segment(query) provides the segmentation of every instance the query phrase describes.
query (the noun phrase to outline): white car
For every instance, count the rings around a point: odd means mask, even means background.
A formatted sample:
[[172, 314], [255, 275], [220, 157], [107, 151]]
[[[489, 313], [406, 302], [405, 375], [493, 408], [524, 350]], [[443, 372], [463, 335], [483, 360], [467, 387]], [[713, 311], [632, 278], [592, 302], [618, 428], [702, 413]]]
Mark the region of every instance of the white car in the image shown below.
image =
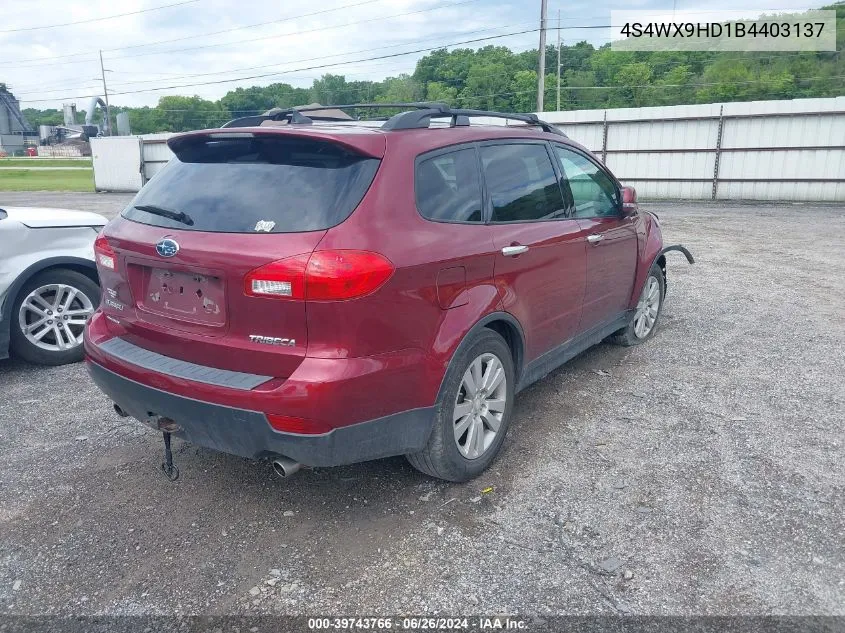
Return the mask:
[[8, 357], [10, 352], [16, 356], [37, 364], [56, 365], [79, 361], [83, 355], [82, 339], [85, 323], [101, 301], [92, 243], [108, 219], [98, 214], [64, 209], [15, 207], [0, 207], [0, 359]]

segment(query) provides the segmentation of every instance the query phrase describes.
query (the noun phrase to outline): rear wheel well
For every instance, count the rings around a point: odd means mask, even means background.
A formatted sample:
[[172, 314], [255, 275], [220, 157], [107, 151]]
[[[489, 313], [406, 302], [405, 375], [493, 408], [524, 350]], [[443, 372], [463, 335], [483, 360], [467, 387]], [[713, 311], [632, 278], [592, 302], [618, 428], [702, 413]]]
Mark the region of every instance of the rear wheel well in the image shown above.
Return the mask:
[[523, 346], [521, 336], [514, 325], [503, 319], [498, 319], [485, 324], [485, 327], [494, 331], [504, 338], [511, 352], [518, 384], [522, 370]]

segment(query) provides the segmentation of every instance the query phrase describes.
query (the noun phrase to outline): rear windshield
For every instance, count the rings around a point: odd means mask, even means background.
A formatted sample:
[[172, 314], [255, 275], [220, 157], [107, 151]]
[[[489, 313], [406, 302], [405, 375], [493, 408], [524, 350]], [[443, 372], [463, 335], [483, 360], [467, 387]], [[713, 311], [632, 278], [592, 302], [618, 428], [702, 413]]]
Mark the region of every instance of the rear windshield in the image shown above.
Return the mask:
[[299, 138], [274, 138], [260, 137], [225, 139], [201, 137], [183, 142], [176, 147], [176, 156], [145, 185], [122, 214], [124, 218], [149, 225], [185, 230], [240, 233], [267, 232], [277, 233], [310, 231], [327, 229], [345, 220], [358, 205], [372, 182], [380, 160], [351, 153], [336, 144]]

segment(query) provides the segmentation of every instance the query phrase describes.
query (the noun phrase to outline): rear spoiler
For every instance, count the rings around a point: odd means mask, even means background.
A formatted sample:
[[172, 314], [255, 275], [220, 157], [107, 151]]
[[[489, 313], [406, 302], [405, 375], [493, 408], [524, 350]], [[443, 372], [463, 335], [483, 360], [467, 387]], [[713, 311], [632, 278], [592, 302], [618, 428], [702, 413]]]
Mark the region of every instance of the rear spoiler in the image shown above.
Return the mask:
[[219, 140], [262, 137], [274, 137], [281, 140], [287, 137], [307, 138], [319, 142], [329, 142], [340, 146], [353, 153], [380, 159], [384, 156], [386, 145], [385, 136], [377, 131], [359, 128], [330, 129], [324, 128], [273, 126], [271, 127], [247, 127], [214, 129], [189, 132], [171, 137], [167, 142], [169, 148], [178, 156], [182, 148], [189, 144], [211, 140]]

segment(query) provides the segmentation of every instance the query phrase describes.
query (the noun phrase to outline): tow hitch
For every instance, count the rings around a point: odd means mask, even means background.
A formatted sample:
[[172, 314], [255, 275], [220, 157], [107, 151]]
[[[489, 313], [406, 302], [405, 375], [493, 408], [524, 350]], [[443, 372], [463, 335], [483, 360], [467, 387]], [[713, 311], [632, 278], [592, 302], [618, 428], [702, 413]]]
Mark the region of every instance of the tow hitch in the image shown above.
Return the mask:
[[179, 476], [179, 470], [173, 463], [173, 458], [171, 446], [171, 434], [180, 430], [179, 425], [169, 418], [158, 416], [152, 416], [154, 421], [163, 434], [164, 446], [164, 461], [161, 465], [161, 469], [164, 474], [171, 482], [177, 480]]
[[171, 444], [171, 434], [164, 430], [163, 435], [165, 451], [165, 460], [161, 465], [162, 472], [171, 482], [177, 480], [179, 476], [179, 470], [173, 463]]

